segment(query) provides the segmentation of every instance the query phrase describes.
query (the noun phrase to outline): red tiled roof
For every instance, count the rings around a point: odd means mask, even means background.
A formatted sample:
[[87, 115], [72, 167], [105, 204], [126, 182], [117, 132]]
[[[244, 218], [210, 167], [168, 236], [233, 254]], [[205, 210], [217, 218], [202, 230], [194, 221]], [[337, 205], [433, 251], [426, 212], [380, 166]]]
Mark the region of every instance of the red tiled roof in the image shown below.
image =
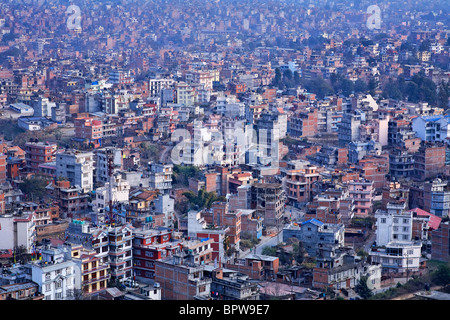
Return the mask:
[[434, 215], [422, 209], [418, 208], [415, 208], [408, 211], [414, 213], [418, 216], [423, 217], [429, 217], [429, 221], [428, 223], [430, 228], [434, 230], [438, 229], [439, 225], [442, 220], [441, 218]]

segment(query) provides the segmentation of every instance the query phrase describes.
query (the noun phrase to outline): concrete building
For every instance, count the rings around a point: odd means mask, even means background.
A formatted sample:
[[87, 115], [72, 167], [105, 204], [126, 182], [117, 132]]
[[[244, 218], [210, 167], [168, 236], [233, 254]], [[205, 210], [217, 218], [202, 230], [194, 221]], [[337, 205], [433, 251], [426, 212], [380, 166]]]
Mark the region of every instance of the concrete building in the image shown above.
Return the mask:
[[439, 229], [432, 231], [431, 236], [431, 257], [433, 260], [437, 260], [446, 262], [450, 261], [450, 224], [448, 221], [440, 224]]
[[316, 108], [312, 108], [304, 111], [297, 112], [293, 116], [289, 117], [288, 126], [288, 132], [290, 136], [299, 138], [302, 137], [312, 137], [318, 133], [318, 112]]
[[321, 177], [317, 170], [317, 166], [311, 164], [307, 161], [298, 160], [294, 161], [290, 161], [285, 168], [281, 168], [281, 173], [283, 177], [282, 182], [287, 199], [291, 203], [305, 203], [311, 200], [313, 193], [313, 189], [314, 183], [318, 181]]
[[26, 253], [32, 254], [36, 239], [36, 229], [34, 213], [26, 213], [19, 215], [8, 214], [0, 215], [0, 249], [5, 249], [9, 250], [16, 249], [23, 247]]
[[338, 135], [339, 145], [344, 146], [348, 145], [351, 141], [358, 141], [360, 136], [361, 115], [355, 112], [353, 113], [344, 113], [343, 117], [338, 125]]
[[329, 257], [332, 256], [332, 252], [339, 248], [344, 246], [344, 224], [334, 224], [324, 223], [315, 219], [311, 219], [299, 224], [291, 224], [283, 229], [283, 241], [285, 242], [290, 238], [297, 238], [302, 244], [309, 256], [316, 257], [320, 255]]
[[285, 199], [286, 201], [285, 193], [281, 184], [273, 183], [254, 183], [251, 187], [251, 205], [250, 209], [256, 210], [256, 215], [262, 217], [267, 227], [281, 227], [282, 225], [281, 221], [285, 206]]
[[411, 272], [415, 272], [419, 271], [420, 265], [420, 261], [422, 254], [422, 243], [413, 241], [393, 241], [388, 243], [382, 248], [376, 248], [369, 252], [370, 257], [372, 262], [381, 264], [382, 268], [382, 273], [399, 273], [408, 275]]
[[38, 284], [40, 292], [45, 295], [44, 300], [67, 300], [74, 299], [74, 292], [81, 289], [81, 271], [76, 263], [72, 261], [71, 252], [67, 247], [56, 248], [52, 247], [46, 247], [41, 250], [42, 260], [33, 261], [24, 267], [29, 270], [30, 280]]
[[375, 190], [373, 186], [374, 182], [369, 180], [363, 179], [358, 179], [360, 180], [351, 181], [346, 184], [348, 186], [349, 194], [349, 198], [354, 200], [354, 210], [355, 216], [363, 217], [367, 217], [368, 215], [372, 213], [372, 206], [374, 195]]
[[412, 241], [413, 221], [412, 212], [405, 210], [407, 205], [403, 202], [396, 203], [392, 202], [387, 204], [386, 210], [379, 210], [375, 213], [377, 230], [376, 233], [376, 242], [377, 246], [383, 246], [390, 242], [397, 241]]
[[447, 181], [437, 178], [432, 181], [419, 183], [414, 183], [410, 186], [409, 207], [414, 208], [418, 207], [439, 217], [445, 217], [449, 216], [450, 210], [450, 189]]
[[149, 186], [154, 189], [156, 189], [160, 192], [164, 194], [168, 194], [172, 188], [172, 184], [173, 164], [164, 164], [152, 163], [150, 166], [151, 171], [149, 177]]
[[418, 150], [414, 155], [414, 178], [421, 180], [425, 180], [431, 178], [436, 178], [436, 176], [443, 173], [445, 167], [446, 153], [447, 147], [442, 143], [422, 143]]
[[57, 145], [48, 143], [40, 142], [31, 142], [31, 141], [25, 144], [25, 149], [26, 169], [28, 172], [32, 172], [37, 173], [41, 164], [48, 164], [56, 161], [56, 157]]
[[65, 178], [70, 181], [72, 186], [78, 186], [86, 193], [93, 190], [94, 157], [94, 152], [88, 152], [70, 151], [70, 150], [56, 155], [56, 178]]
[[433, 142], [437, 141], [444, 142], [450, 137], [450, 130], [449, 121], [450, 117], [446, 115], [432, 115], [430, 116], [418, 116], [412, 120], [412, 129], [416, 132], [416, 136], [420, 138], [423, 141], [429, 142]]
[[204, 300], [209, 298], [211, 293], [211, 287], [212, 279], [204, 276], [205, 267], [199, 264], [194, 263], [193, 256], [184, 254], [182, 251], [181, 253], [155, 262], [155, 281], [161, 284], [161, 298], [164, 300]]

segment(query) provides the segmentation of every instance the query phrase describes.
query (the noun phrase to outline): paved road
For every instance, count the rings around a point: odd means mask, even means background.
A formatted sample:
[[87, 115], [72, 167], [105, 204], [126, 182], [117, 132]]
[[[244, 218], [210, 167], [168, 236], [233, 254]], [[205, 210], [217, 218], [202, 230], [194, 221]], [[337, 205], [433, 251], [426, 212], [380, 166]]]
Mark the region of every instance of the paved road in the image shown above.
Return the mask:
[[261, 239], [260, 243], [256, 246], [256, 250], [255, 251], [253, 247], [250, 253], [249, 249], [245, 251], [240, 254], [240, 258], [244, 258], [246, 256], [251, 253], [261, 254], [262, 254], [262, 250], [267, 246], [275, 246], [280, 242], [282, 242], [282, 231], [283, 233], [282, 229], [279, 234], [274, 236], [262, 236]]
[[[170, 159], [171, 154], [172, 146], [164, 146], [165, 150], [161, 153], [160, 160], [159, 162], [163, 164], [171, 163], [171, 157]], [[166, 160], [170, 160], [169, 162]]]

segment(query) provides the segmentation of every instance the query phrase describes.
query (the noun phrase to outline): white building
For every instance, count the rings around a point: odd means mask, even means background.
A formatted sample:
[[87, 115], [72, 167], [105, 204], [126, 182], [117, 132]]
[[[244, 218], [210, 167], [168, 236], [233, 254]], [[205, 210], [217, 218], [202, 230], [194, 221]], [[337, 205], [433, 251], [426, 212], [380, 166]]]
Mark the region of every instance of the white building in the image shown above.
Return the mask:
[[410, 211], [405, 211], [405, 204], [399, 204], [387, 203], [387, 211], [377, 210], [375, 216], [377, 220], [376, 224], [377, 228], [376, 233], [376, 242], [377, 246], [384, 246], [393, 241], [402, 241], [404, 242], [412, 240], [412, 231], [413, 213]]
[[177, 103], [182, 105], [189, 106], [193, 106], [195, 102], [195, 91], [191, 86], [186, 83], [182, 82], [176, 84], [175, 89], [176, 87], [176, 91]]
[[92, 152], [65, 151], [67, 152], [57, 154], [56, 159], [56, 177], [58, 178], [62, 177], [66, 178], [70, 181], [72, 186], [78, 186], [82, 188], [83, 192], [87, 193], [93, 190], [94, 155], [94, 153]]
[[56, 103], [54, 102], [50, 102], [49, 98], [43, 97], [38, 97], [37, 99], [33, 100], [32, 104], [34, 111], [34, 116], [37, 117], [51, 117], [52, 112], [52, 108], [56, 108]]
[[382, 270], [385, 272], [396, 272], [401, 273], [414, 272], [419, 270], [420, 265], [421, 251], [422, 243], [409, 241], [405, 242], [400, 242], [395, 241], [387, 243], [384, 248], [378, 248], [370, 252], [371, 261], [374, 263], [378, 263], [382, 265]]
[[168, 194], [172, 188], [172, 184], [173, 164], [164, 164], [152, 163], [150, 167], [151, 167], [151, 172], [149, 176], [150, 180], [149, 181], [150, 188], [157, 189], [162, 193]]
[[174, 80], [170, 78], [157, 78], [153, 79], [149, 79], [148, 83], [149, 89], [149, 96], [153, 98], [159, 97], [161, 92], [161, 89], [168, 89], [172, 87], [174, 83]]
[[36, 234], [34, 214], [30, 213], [28, 214], [16, 215], [8, 214], [4, 215], [0, 215], [0, 249], [12, 249], [20, 247], [24, 247], [26, 250], [26, 252], [31, 254], [36, 240]]
[[31, 280], [39, 285], [39, 291], [46, 296], [43, 300], [67, 300], [72, 298], [74, 290], [81, 289], [81, 273], [75, 262], [71, 261], [71, 250], [65, 247], [60, 248], [46, 248], [41, 251], [42, 256], [42, 260], [33, 261], [25, 267], [30, 268]]
[[158, 214], [164, 214], [164, 225], [167, 227], [172, 227], [176, 217], [175, 216], [174, 203], [176, 202], [168, 195], [170, 194], [159, 194], [157, 198], [154, 201], [155, 209], [155, 213]]
[[122, 180], [121, 174], [117, 174], [113, 176], [111, 188], [110, 187], [110, 182], [105, 183], [105, 185], [96, 189], [96, 197], [94, 201], [94, 206], [97, 210], [104, 209], [109, 206], [110, 199], [112, 199], [113, 204], [116, 203], [127, 203], [129, 199], [130, 184], [126, 180]]
[[418, 137], [423, 141], [437, 141], [446, 142], [448, 137], [450, 139], [450, 128], [449, 124], [450, 116], [440, 115], [433, 116], [420, 116], [412, 119], [412, 130], [416, 132], [416, 137]]
[[106, 147], [104, 148], [99, 148], [95, 150], [95, 175], [97, 183], [105, 183], [109, 181], [109, 157], [111, 157], [113, 168], [122, 168], [122, 149], [114, 147]]

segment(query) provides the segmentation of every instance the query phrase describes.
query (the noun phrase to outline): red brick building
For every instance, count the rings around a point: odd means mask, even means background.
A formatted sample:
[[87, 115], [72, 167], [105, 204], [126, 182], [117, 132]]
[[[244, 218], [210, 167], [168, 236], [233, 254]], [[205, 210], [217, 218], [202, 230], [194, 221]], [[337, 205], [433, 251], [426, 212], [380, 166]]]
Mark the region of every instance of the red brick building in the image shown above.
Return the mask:
[[155, 261], [171, 256], [181, 249], [181, 241], [172, 238], [172, 233], [169, 229], [165, 230], [147, 229], [149, 230], [139, 230], [134, 233], [133, 248], [134, 270], [135, 276], [150, 279], [154, 279], [155, 273]]
[[441, 223], [438, 229], [433, 231], [431, 235], [431, 241], [432, 245], [431, 252], [431, 258], [434, 260], [444, 261], [446, 262], [450, 261], [450, 222], [446, 221], [448, 222]]
[[438, 144], [434, 142], [430, 143], [422, 144], [417, 151], [414, 156], [414, 177], [420, 180], [424, 180], [429, 178], [433, 178], [444, 171], [445, 167], [446, 153], [446, 146], [443, 144]]
[[33, 172], [35, 173], [39, 171], [39, 165], [57, 161], [56, 158], [57, 145], [48, 143], [38, 142], [28, 142], [25, 146], [25, 150], [26, 168], [28, 172]]

